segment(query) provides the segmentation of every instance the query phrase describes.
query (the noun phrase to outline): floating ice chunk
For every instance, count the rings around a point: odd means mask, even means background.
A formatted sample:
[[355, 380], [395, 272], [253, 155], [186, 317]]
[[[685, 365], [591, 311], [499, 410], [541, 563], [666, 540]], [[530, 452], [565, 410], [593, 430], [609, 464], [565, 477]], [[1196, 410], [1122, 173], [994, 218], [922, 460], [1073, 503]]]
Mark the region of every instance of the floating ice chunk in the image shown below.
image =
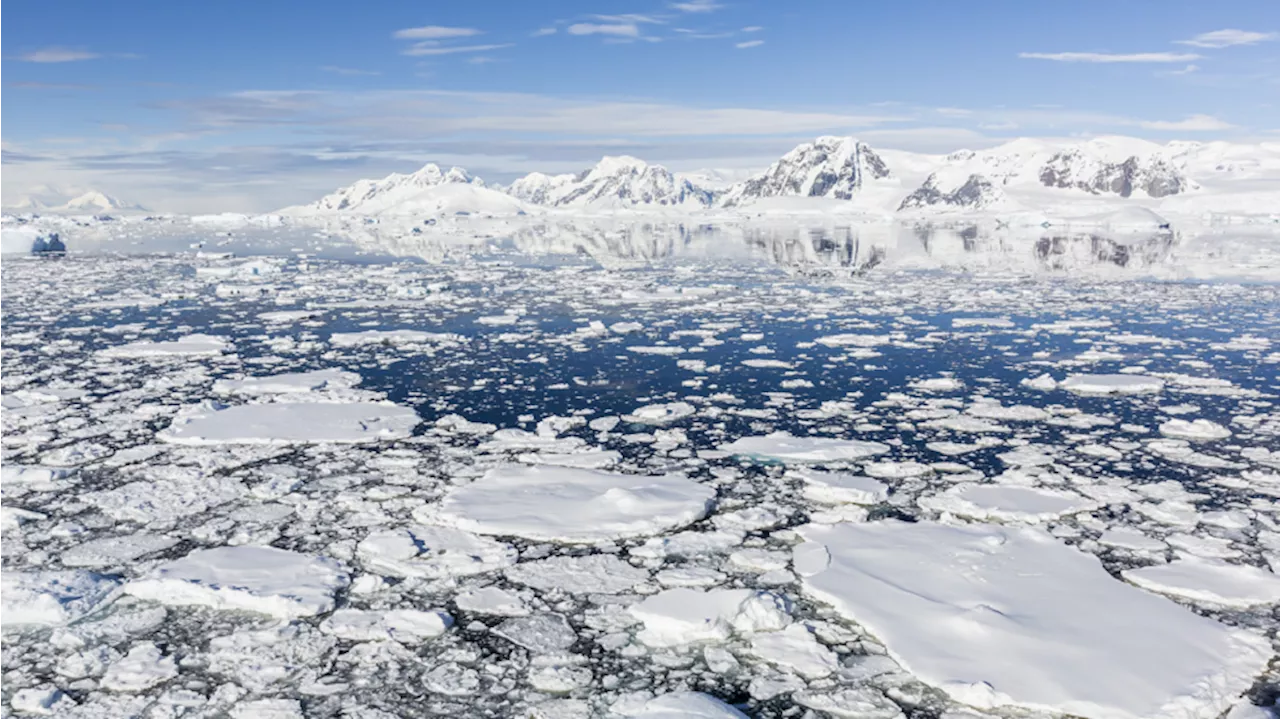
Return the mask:
[[1197, 451], [1191, 448], [1187, 440], [1177, 439], [1150, 440], [1146, 445], [1148, 450], [1169, 460], [1203, 468], [1216, 469], [1241, 469], [1245, 465]]
[[229, 712], [230, 719], [305, 719], [300, 702], [294, 699], [282, 698], [262, 698], [238, 702]]
[[626, 349], [631, 352], [639, 354], [662, 355], [673, 355], [682, 354], [687, 351], [684, 347], [677, 345], [657, 345], [655, 346], [631, 346]]
[[262, 377], [254, 377], [237, 380], [217, 380], [213, 386], [213, 391], [218, 394], [265, 395], [313, 392], [328, 389], [348, 389], [360, 383], [361, 377], [356, 373], [333, 369], [326, 369], [307, 372], [291, 373]]
[[979, 434], [992, 433], [1003, 433], [1012, 432], [1011, 428], [989, 420], [977, 417], [956, 415], [930, 420], [922, 424], [923, 427], [935, 429], [946, 429], [954, 432]]
[[[874, 687], [865, 687], [839, 689], [833, 692], [813, 690], [796, 691], [793, 696], [798, 704], [840, 719], [896, 719], [904, 716], [901, 707]], [[982, 719], [976, 715], [972, 717], [957, 717], [945, 713], [941, 716], [945, 719]]]
[[161, 650], [152, 642], [144, 642], [133, 647], [126, 656], [109, 666], [101, 681], [101, 686], [110, 691], [134, 693], [145, 691], [177, 676], [178, 670], [175, 659], [171, 656], [162, 654]]
[[122, 536], [97, 538], [72, 547], [61, 554], [60, 558], [63, 566], [95, 568], [115, 566], [131, 562], [139, 558], [168, 548], [176, 544], [177, 540], [170, 537], [145, 534], [135, 534]]
[[987, 419], [1010, 421], [1042, 421], [1048, 419], [1051, 415], [1046, 411], [1037, 407], [1026, 405], [1016, 405], [1006, 406], [994, 401], [977, 402], [966, 409], [966, 414]]
[[663, 590], [630, 607], [630, 614], [645, 624], [636, 637], [650, 647], [669, 647], [704, 641], [722, 642], [736, 631], [743, 634], [780, 630], [790, 622], [790, 607], [784, 598], [770, 593], [745, 589], [725, 589], [702, 591], [685, 588]]
[[335, 333], [330, 336], [329, 343], [336, 347], [353, 347], [371, 344], [400, 345], [434, 344], [455, 345], [464, 340], [460, 335], [448, 333], [434, 333], [422, 331], [401, 329], [402, 330], [370, 330], [353, 333]]
[[237, 546], [198, 550], [180, 559], [159, 566], [145, 577], [130, 582], [124, 587], [127, 594], [170, 605], [199, 605], [222, 609], [243, 610], [287, 618], [310, 616], [330, 611], [334, 606], [334, 594], [349, 583], [348, 575], [338, 562], [328, 558], [301, 554], [271, 547]]
[[503, 465], [492, 469], [472, 483], [451, 488], [442, 501], [436, 521], [483, 534], [520, 536], [529, 539], [583, 543], [653, 534], [684, 526], [704, 517], [713, 505], [715, 490], [678, 474], [647, 476], [563, 467]]
[[1232, 432], [1224, 426], [1205, 419], [1198, 419], [1191, 421], [1180, 419], [1172, 419], [1161, 424], [1158, 429], [1163, 436], [1193, 441], [1211, 441], [1223, 439], [1231, 436]]
[[572, 646], [577, 640], [577, 635], [564, 617], [558, 614], [540, 614], [531, 616], [513, 618], [504, 621], [492, 630], [495, 634], [537, 654], [547, 654], [562, 651]]
[[515, 563], [518, 553], [513, 546], [450, 527], [412, 525], [399, 529], [379, 531], [369, 535], [357, 545], [357, 558], [370, 571], [388, 576], [438, 578], [473, 575], [507, 567]]
[[0, 622], [6, 628], [18, 625], [56, 626], [72, 622], [91, 612], [110, 598], [118, 585], [114, 579], [83, 571], [48, 571], [20, 572], [7, 570], [0, 575]]
[[76, 703], [55, 686], [46, 685], [39, 687], [25, 688], [14, 692], [10, 704], [13, 711], [19, 714], [49, 716], [61, 711], [65, 711]]
[[461, 697], [473, 695], [480, 689], [481, 683], [479, 673], [474, 669], [463, 666], [455, 662], [448, 662], [435, 666], [423, 676], [423, 682], [427, 689], [433, 692], [448, 696]]
[[1148, 536], [1136, 530], [1124, 528], [1118, 528], [1104, 531], [1098, 541], [1102, 544], [1122, 549], [1141, 551], [1163, 551], [1168, 548], [1165, 542]]
[[452, 618], [443, 612], [425, 611], [410, 609], [376, 610], [340, 609], [332, 613], [320, 626], [321, 631], [345, 640], [356, 641], [394, 640], [404, 644], [415, 644], [441, 635], [452, 625]]
[[1251, 632], [1228, 627], [1113, 579], [1095, 557], [1062, 544], [1039, 529], [891, 522], [827, 526], [808, 525], [797, 530], [807, 541], [824, 545], [831, 559], [827, 568], [804, 577], [804, 589], [871, 631], [906, 670], [965, 704], [986, 709], [1009, 705], [1099, 719], [1133, 719], [1174, 714], [1189, 719], [1212, 719], [1226, 709], [1270, 660], [1270, 643]]
[[466, 590], [455, 597], [455, 602], [460, 610], [478, 614], [487, 615], [516, 617], [529, 615], [529, 609], [522, 599], [517, 595], [507, 590], [492, 586]]
[[709, 695], [697, 692], [675, 692], [653, 698], [634, 708], [621, 708], [616, 706], [611, 709], [615, 714], [638, 719], [748, 719], [746, 715], [727, 704]]
[[664, 425], [692, 415], [696, 412], [696, 407], [686, 402], [674, 402], [674, 403], [646, 405], [633, 410], [631, 414], [623, 415], [622, 419], [628, 422], [653, 425]]
[[748, 367], [759, 368], [791, 369], [795, 366], [791, 363], [786, 361], [774, 359], [767, 359], [754, 358], [743, 360], [741, 364]]
[[19, 485], [54, 486], [56, 482], [70, 476], [73, 470], [59, 467], [48, 467], [33, 465], [15, 465], [6, 463], [0, 470], [0, 481], [5, 485]]
[[1123, 459], [1123, 453], [1119, 450], [1110, 446], [1095, 444], [1088, 444], [1075, 447], [1075, 451], [1084, 455], [1112, 461], [1119, 461]]
[[817, 338], [814, 342], [829, 347], [861, 347], [865, 348], [888, 344], [891, 340], [890, 335], [835, 334]]
[[1033, 378], [1029, 378], [1021, 380], [1020, 384], [1030, 389], [1047, 392], [1052, 391], [1058, 388], [1058, 382], [1050, 375], [1046, 373]]
[[1160, 378], [1142, 375], [1122, 374], [1109, 374], [1107, 375], [1070, 375], [1059, 384], [1060, 388], [1079, 394], [1090, 395], [1137, 394], [1156, 393], [1163, 389], [1164, 383]]
[[457, 414], [450, 414], [437, 419], [434, 426], [461, 434], [485, 435], [491, 434], [497, 430], [497, 426], [493, 424], [470, 421]]
[[141, 341], [101, 350], [103, 356], [117, 358], [135, 358], [165, 356], [178, 356], [191, 357], [220, 355], [233, 349], [233, 345], [224, 337], [201, 334], [191, 334], [172, 341]]
[[902, 479], [918, 477], [934, 473], [933, 469], [927, 465], [912, 461], [899, 462], [891, 461], [884, 461], [880, 462], [870, 462], [863, 465], [863, 471], [869, 476], [879, 478]]
[[305, 402], [252, 404], [213, 409], [200, 406], [189, 408], [179, 413], [170, 426], [157, 434], [160, 439], [177, 444], [196, 445], [229, 444], [356, 443], [407, 438], [420, 419], [413, 410], [388, 403], [355, 403]]
[[824, 472], [809, 470], [792, 470], [789, 474], [799, 477], [806, 483], [804, 495], [811, 500], [828, 504], [874, 504], [887, 500], [888, 490], [885, 484], [873, 478], [848, 473]]
[[560, 556], [518, 564], [508, 569], [505, 574], [512, 581], [544, 591], [560, 590], [572, 593], [589, 593], [614, 594], [629, 591], [636, 585], [649, 579], [649, 572], [636, 567], [612, 555], [596, 554], [576, 557]]
[[953, 377], [939, 377], [912, 381], [909, 386], [918, 391], [933, 393], [955, 392], [963, 389], [965, 385], [963, 381]]
[[1249, 565], [1231, 564], [1216, 560], [1191, 557], [1184, 557], [1167, 564], [1131, 569], [1121, 572], [1124, 578], [1145, 589], [1214, 605], [1242, 607], [1280, 602], [1280, 577], [1270, 571]]
[[791, 670], [808, 680], [819, 679], [828, 676], [839, 668], [836, 654], [818, 642], [811, 631], [802, 624], [796, 623], [788, 626], [781, 631], [757, 634], [751, 639], [750, 650], [752, 654], [763, 660]]
[[982, 327], [1011, 328], [1017, 326], [1010, 319], [1001, 317], [954, 317], [951, 322], [953, 328], [963, 328], [976, 326]]
[[703, 567], [683, 566], [676, 566], [661, 570], [655, 575], [655, 579], [664, 587], [708, 587], [724, 583], [726, 575], [713, 569]]
[[603, 469], [617, 464], [622, 458], [621, 453], [615, 450], [592, 450], [588, 451], [563, 453], [530, 453], [518, 455], [517, 458], [520, 462], [528, 464], [540, 464], [589, 469]]
[[768, 435], [744, 437], [719, 448], [738, 456], [798, 463], [855, 460], [886, 453], [891, 449], [888, 445], [879, 442], [818, 437], [794, 437], [784, 432], [776, 432]]
[[617, 322], [607, 327], [610, 331], [616, 334], [628, 334], [642, 331], [644, 327], [640, 322]]
[[950, 488], [941, 494], [919, 499], [920, 507], [939, 512], [947, 512], [972, 518], [1034, 523], [1097, 508], [1101, 503], [1072, 492], [1052, 489], [988, 484], [962, 484]]

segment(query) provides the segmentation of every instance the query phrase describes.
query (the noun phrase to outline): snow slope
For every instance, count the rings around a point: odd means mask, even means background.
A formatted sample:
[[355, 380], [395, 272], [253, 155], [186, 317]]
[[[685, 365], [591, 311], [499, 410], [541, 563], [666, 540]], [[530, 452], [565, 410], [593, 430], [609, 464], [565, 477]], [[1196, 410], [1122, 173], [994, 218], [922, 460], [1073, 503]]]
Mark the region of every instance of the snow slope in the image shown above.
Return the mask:
[[651, 165], [633, 156], [605, 157], [594, 167], [579, 175], [548, 176], [540, 173], [534, 173], [513, 182], [507, 192], [522, 200], [551, 207], [594, 211], [645, 208], [693, 210], [704, 209], [713, 202], [713, 193], [673, 174], [661, 165]]
[[341, 188], [312, 204], [282, 209], [281, 214], [299, 217], [320, 216], [344, 213], [363, 215], [392, 215], [519, 214], [527, 209], [525, 205], [509, 195], [485, 187], [484, 182], [457, 167], [444, 171], [434, 163], [429, 163], [412, 174], [394, 173], [380, 180], [360, 180], [348, 187]]

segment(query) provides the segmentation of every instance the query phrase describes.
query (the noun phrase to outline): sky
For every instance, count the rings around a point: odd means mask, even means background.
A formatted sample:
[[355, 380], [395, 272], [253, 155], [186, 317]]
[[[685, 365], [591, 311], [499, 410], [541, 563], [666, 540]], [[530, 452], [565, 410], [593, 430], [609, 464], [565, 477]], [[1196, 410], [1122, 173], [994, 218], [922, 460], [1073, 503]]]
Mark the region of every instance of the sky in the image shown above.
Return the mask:
[[156, 210], [178, 212], [260, 212], [309, 201], [359, 178], [413, 171], [427, 162], [460, 166], [490, 182], [507, 182], [530, 171], [569, 172], [589, 167], [604, 155], [629, 154], [679, 170], [762, 168], [798, 143], [825, 134], [854, 135], [875, 147], [933, 153], [988, 147], [1019, 136], [1065, 138], [1120, 134], [1157, 140], [1280, 141], [1280, 3], [1276, 0], [975, 0], [966, 3], [929, 0], [587, 0], [348, 1], [196, 3], [152, 0], [10, 0], [4, 5], [0, 169], [4, 204], [13, 205], [25, 194], [94, 188]]

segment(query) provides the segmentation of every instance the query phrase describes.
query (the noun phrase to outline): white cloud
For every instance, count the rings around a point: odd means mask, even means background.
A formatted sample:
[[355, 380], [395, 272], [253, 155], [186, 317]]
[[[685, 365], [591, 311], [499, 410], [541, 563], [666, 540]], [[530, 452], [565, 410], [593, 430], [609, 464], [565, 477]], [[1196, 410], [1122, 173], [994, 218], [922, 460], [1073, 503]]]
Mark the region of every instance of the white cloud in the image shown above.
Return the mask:
[[509, 47], [512, 47], [512, 43], [460, 46], [443, 46], [428, 42], [416, 44], [400, 53], [407, 56], [434, 56], [461, 53], [481, 52]]
[[401, 39], [428, 40], [468, 37], [483, 34], [480, 30], [472, 28], [437, 26], [421, 26], [423, 27], [406, 28], [395, 31], [393, 37]]
[[602, 14], [592, 15], [594, 19], [609, 23], [655, 24], [665, 24], [664, 20], [658, 17], [650, 15], [632, 13], [630, 14], [606, 15]]
[[559, 31], [554, 27], [545, 27], [537, 30], [531, 33], [531, 37], [539, 37], [551, 35], [555, 34]]
[[1177, 121], [1145, 121], [1138, 123], [1140, 127], [1146, 129], [1164, 131], [1178, 131], [1195, 132], [1214, 131], [1231, 129], [1235, 126], [1217, 118], [1207, 115], [1200, 114], [1191, 116], [1183, 120]]
[[712, 0], [687, 0], [683, 2], [676, 2], [669, 4], [673, 8], [688, 13], [709, 13], [724, 7], [725, 6]]
[[972, 110], [962, 108], [946, 107], [941, 107], [934, 109], [938, 114], [949, 117], [965, 117], [973, 114]]
[[735, 47], [739, 49], [745, 49], [759, 46], [764, 44], [764, 40], [751, 40], [749, 41], [740, 42], [735, 44]]
[[100, 54], [80, 49], [75, 49], [55, 46], [45, 48], [27, 53], [19, 57], [21, 61], [36, 63], [59, 63], [88, 60], [101, 57]]
[[1234, 29], [1225, 29], [1203, 33], [1187, 40], [1177, 41], [1177, 43], [1196, 47], [1215, 49], [1243, 45], [1252, 45], [1260, 42], [1274, 40], [1280, 37], [1280, 33], [1272, 32], [1259, 32]]
[[1043, 53], [1025, 53], [1019, 53], [1018, 57], [1025, 59], [1036, 59], [1063, 62], [1098, 63], [1181, 63], [1201, 59], [1201, 55], [1190, 53], [1177, 53], [1161, 52], [1124, 54], [1081, 52]]
[[640, 34], [636, 24], [632, 23], [599, 24], [589, 23], [577, 23], [567, 27], [567, 32], [572, 35], [593, 35], [598, 34], [625, 37], [636, 37]]
[[764, 28], [760, 26], [749, 26], [741, 28], [741, 32], [746, 33], [752, 33], [761, 31]]

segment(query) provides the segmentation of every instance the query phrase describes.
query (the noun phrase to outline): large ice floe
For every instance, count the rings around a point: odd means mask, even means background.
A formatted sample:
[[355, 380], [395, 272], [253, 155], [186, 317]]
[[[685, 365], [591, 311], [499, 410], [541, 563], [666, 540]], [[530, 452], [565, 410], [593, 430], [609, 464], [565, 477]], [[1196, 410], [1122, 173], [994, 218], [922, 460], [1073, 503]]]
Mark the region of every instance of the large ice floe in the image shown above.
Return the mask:
[[1097, 719], [1120, 719], [1163, 716], [1214, 717], [1228, 708], [1234, 696], [1246, 690], [1271, 656], [1269, 641], [1247, 630], [1234, 629], [1195, 614], [1164, 599], [1115, 581], [1095, 558], [1064, 545], [1040, 530], [979, 525], [953, 526], [931, 523], [884, 522], [867, 524], [811, 525], [799, 529], [808, 544], [800, 545], [796, 561], [806, 592], [872, 631], [904, 668], [962, 703], [986, 709], [1012, 705]]
[[296, 403], [281, 402], [217, 407], [193, 407], [181, 412], [167, 429], [158, 434], [160, 439], [177, 444], [200, 445], [231, 444], [282, 444], [320, 442], [355, 443], [405, 438], [421, 420], [413, 410], [387, 403], [369, 403], [312, 402]]
[[452, 488], [442, 501], [435, 521], [482, 534], [579, 543], [646, 535], [681, 527], [704, 517], [714, 504], [715, 490], [678, 474], [650, 476], [563, 467], [511, 465], [493, 468], [475, 481]]

